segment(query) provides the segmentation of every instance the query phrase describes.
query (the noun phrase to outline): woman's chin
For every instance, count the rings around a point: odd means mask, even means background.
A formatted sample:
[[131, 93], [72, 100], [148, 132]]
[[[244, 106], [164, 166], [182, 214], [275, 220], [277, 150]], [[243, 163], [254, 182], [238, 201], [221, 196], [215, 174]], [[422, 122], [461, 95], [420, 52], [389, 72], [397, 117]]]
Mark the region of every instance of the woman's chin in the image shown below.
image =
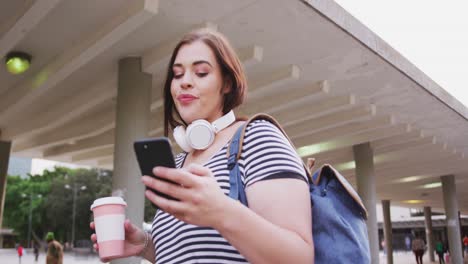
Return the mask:
[[189, 124], [196, 120], [201, 118], [202, 117], [198, 117], [193, 113], [195, 112], [189, 111], [191, 112], [187, 111], [185, 114], [184, 111], [180, 112], [179, 110], [179, 113], [181, 117], [184, 121], [185, 123]]

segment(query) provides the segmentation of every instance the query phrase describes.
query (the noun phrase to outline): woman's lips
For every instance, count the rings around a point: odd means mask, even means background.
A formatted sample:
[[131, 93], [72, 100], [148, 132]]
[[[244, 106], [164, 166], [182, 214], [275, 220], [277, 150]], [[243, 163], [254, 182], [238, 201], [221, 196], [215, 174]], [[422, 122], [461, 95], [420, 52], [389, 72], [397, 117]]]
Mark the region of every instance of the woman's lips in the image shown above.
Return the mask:
[[177, 100], [183, 104], [188, 104], [197, 99], [198, 99], [197, 97], [192, 95], [186, 94], [182, 94], [177, 97]]

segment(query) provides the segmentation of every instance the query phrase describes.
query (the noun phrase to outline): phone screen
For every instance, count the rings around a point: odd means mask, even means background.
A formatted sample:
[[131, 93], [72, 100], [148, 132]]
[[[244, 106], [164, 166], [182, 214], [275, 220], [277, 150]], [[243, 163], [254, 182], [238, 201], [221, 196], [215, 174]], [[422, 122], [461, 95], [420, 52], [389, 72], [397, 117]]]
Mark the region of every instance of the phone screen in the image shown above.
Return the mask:
[[[136, 156], [142, 175], [146, 175], [150, 176], [175, 184], [175, 183], [159, 177], [153, 174], [153, 168], [157, 166], [162, 166], [171, 168], [175, 168], [175, 163], [169, 139], [165, 137], [160, 137], [158, 138], [151, 138], [138, 140], [134, 142], [134, 148]], [[170, 196], [152, 189], [149, 189], [158, 195], [169, 199], [176, 200], [176, 199]]]

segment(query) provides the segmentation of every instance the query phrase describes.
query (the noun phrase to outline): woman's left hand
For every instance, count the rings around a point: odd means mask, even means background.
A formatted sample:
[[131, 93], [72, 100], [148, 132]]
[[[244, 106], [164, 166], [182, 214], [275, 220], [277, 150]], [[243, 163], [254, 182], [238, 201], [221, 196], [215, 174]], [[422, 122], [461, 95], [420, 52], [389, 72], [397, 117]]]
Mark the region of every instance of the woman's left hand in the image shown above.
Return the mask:
[[180, 201], [170, 200], [157, 195], [149, 190], [145, 190], [145, 196], [153, 203], [166, 212], [187, 223], [199, 226], [207, 226], [215, 228], [222, 222], [223, 213], [228, 205], [233, 202], [222, 190], [219, 186], [210, 169], [204, 167], [198, 164], [191, 164], [185, 169], [177, 169], [162, 167], [155, 167], [152, 172], [162, 178], [169, 180], [178, 184], [178, 185], [159, 180], [149, 176], [142, 177], [142, 181], [146, 187], [150, 188], [169, 195]]

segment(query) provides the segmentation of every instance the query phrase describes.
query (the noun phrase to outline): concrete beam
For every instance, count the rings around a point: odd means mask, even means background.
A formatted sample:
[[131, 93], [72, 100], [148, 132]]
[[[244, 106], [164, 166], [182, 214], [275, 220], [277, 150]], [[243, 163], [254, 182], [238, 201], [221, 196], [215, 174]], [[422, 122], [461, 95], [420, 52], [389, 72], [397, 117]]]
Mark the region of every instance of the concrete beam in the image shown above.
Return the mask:
[[375, 112], [373, 112], [371, 108], [362, 105], [350, 109], [346, 109], [336, 112], [307, 120], [303, 120], [302, 122], [295, 125], [287, 128], [288, 135], [294, 135], [298, 137], [304, 136], [311, 133], [331, 129], [345, 125], [355, 122], [359, 122], [369, 120], [374, 116]]
[[408, 133], [411, 129], [409, 125], [405, 124], [401, 124], [399, 125], [374, 129], [373, 129], [349, 136], [345, 136], [330, 140], [319, 142], [314, 144], [310, 142], [316, 142], [315, 137], [313, 136], [306, 137], [295, 139], [293, 139], [295, 146], [298, 146], [298, 153], [302, 156], [300, 157], [305, 157], [332, 150], [348, 147], [359, 144], [400, 134]]
[[13, 145], [13, 152], [19, 152], [28, 151], [34, 149], [48, 148], [68, 143], [98, 135], [115, 127], [114, 121], [115, 117], [114, 106], [112, 103], [107, 105], [79, 118], [56, 129], [57, 133], [50, 133], [42, 134], [30, 140]]
[[104, 157], [112, 157], [114, 153], [114, 146], [112, 145], [101, 148], [95, 150], [87, 151], [83, 153], [76, 154], [71, 156], [71, 161], [74, 162], [80, 162], [86, 160], [91, 160], [100, 159]]
[[343, 125], [330, 129], [321, 131], [316, 133], [306, 134], [300, 137], [296, 137], [295, 135], [292, 135], [292, 139], [308, 137], [313, 138], [310, 142], [310, 144], [315, 144], [324, 141], [340, 137], [353, 135], [358, 134], [365, 131], [372, 130], [378, 128], [389, 127], [393, 125], [392, 118], [384, 116], [382, 117], [378, 117], [364, 122], [355, 122]]
[[417, 148], [427, 145], [435, 145], [436, 143], [436, 138], [434, 137], [421, 137], [419, 138], [418, 138], [393, 144], [391, 145], [384, 146], [375, 149], [375, 153], [378, 154], [391, 152], [395, 151], [408, 149]]
[[348, 109], [356, 104], [356, 100], [355, 96], [351, 95], [344, 95], [325, 99], [318, 102], [310, 103], [312, 102], [305, 102], [305, 104], [298, 105], [294, 107], [290, 108], [286, 111], [275, 113], [275, 118], [285, 127], [303, 122], [303, 121], [335, 112], [345, 109]]
[[113, 154], [112, 156], [101, 158], [98, 159], [97, 162], [98, 167], [112, 167], [113, 165], [113, 158], [114, 160]]
[[[288, 89], [287, 93], [277, 94], [269, 94], [264, 96], [261, 100], [257, 100], [254, 102], [247, 103], [240, 107], [239, 113], [250, 116], [250, 115], [263, 112], [271, 114], [276, 117], [279, 112], [291, 109], [298, 105], [302, 105], [308, 102], [325, 98], [325, 96], [329, 94], [330, 90], [329, 83], [326, 81], [319, 81], [308, 84], [297, 89]], [[281, 103], [278, 103], [278, 97], [281, 97]]]
[[35, 76], [21, 83], [16, 87], [5, 92], [0, 99], [0, 123], [4, 123], [6, 119], [13, 120], [18, 112], [23, 110], [47, 91], [51, 89], [71, 75], [77, 70], [91, 61], [116, 43], [124, 38], [130, 33], [151, 19], [157, 12], [158, 4], [158, 0], [136, 0], [127, 2], [127, 6], [123, 7], [119, 14], [102, 27], [83, 39], [83, 41], [72, 47], [61, 54], [54, 60], [41, 69]]
[[113, 146], [114, 142], [115, 134], [115, 129], [110, 130], [105, 132], [99, 135], [77, 141], [72, 144], [68, 144], [47, 149], [43, 153], [43, 157], [48, 158], [46, 157], [51, 157], [65, 155], [75, 154], [93, 150], [105, 147]]
[[[436, 161], [444, 160], [450, 158], [448, 161], [456, 161], [455, 157], [452, 155], [447, 155], [447, 153], [441, 152], [439, 146], [434, 144], [429, 145], [425, 145], [408, 149], [402, 149], [390, 152], [384, 153], [374, 154], [374, 160], [376, 171], [384, 171], [387, 169], [392, 169], [396, 166], [402, 169], [406, 167], [411, 167], [426, 166], [433, 163], [439, 163]], [[354, 169], [348, 165], [347, 168], [339, 169], [343, 173], [347, 173]], [[336, 164], [337, 168], [346, 164], [352, 162], [352, 160], [340, 164]]]
[[14, 49], [17, 44], [49, 14], [62, 0], [36, 0], [29, 7], [24, 14], [18, 14], [14, 17], [19, 17], [19, 19], [12, 20], [8, 31], [2, 35], [2, 37], [0, 40], [0, 58], [4, 58], [6, 54]]
[[[428, 159], [428, 160], [411, 163], [401, 164], [395, 164], [394, 166], [383, 168], [376, 167], [376, 173], [382, 181], [382, 183], [387, 182], [390, 184], [394, 184], [394, 181], [401, 178], [418, 175], [432, 175], [443, 174], [444, 172], [455, 173], [459, 173], [465, 170], [466, 166], [466, 160], [454, 160], [450, 157], [446, 158], [436, 158], [432, 160]], [[351, 176], [353, 175], [347, 174]]]
[[277, 69], [271, 72], [258, 76], [250, 82], [246, 103], [253, 102], [257, 100], [257, 99], [275, 91], [279, 88], [283, 88], [288, 85], [298, 80], [300, 76], [300, 68], [295, 65], [288, 65]]
[[85, 89], [80, 93], [73, 97], [73, 100], [64, 100], [61, 98], [52, 104], [54, 107], [47, 106], [46, 112], [43, 105], [41, 105], [41, 109], [34, 110], [29, 112], [44, 113], [32, 119], [28, 119], [28, 122], [16, 122], [6, 128], [4, 132], [4, 137], [14, 140], [19, 140], [39, 134], [60, 126], [77, 118], [94, 108], [116, 96], [116, 88], [117, 82], [115, 73], [110, 76], [104, 77], [104, 80], [97, 83], [88, 89]]
[[241, 60], [245, 70], [252, 68], [262, 62], [263, 58], [263, 49], [261, 46], [257, 45], [250, 45], [252, 46], [242, 48], [237, 52], [240, 60], [240, 62]]
[[420, 139], [424, 137], [426, 137], [422, 131], [418, 130], [413, 130], [405, 134], [397, 135], [391, 137], [385, 138], [371, 142], [372, 147], [374, 150], [378, 150], [380, 148], [386, 147], [407, 142], [414, 140]]
[[[169, 63], [172, 52], [175, 47], [180, 40], [180, 35], [178, 34], [175, 38], [167, 40], [153, 48], [145, 52], [142, 58], [142, 71], [149, 74], [153, 74], [157, 72], [159, 68], [167, 67], [168, 63]], [[217, 31], [217, 25], [211, 22], [207, 22], [205, 23], [193, 26], [189, 31], [200, 28], [208, 28]]]

